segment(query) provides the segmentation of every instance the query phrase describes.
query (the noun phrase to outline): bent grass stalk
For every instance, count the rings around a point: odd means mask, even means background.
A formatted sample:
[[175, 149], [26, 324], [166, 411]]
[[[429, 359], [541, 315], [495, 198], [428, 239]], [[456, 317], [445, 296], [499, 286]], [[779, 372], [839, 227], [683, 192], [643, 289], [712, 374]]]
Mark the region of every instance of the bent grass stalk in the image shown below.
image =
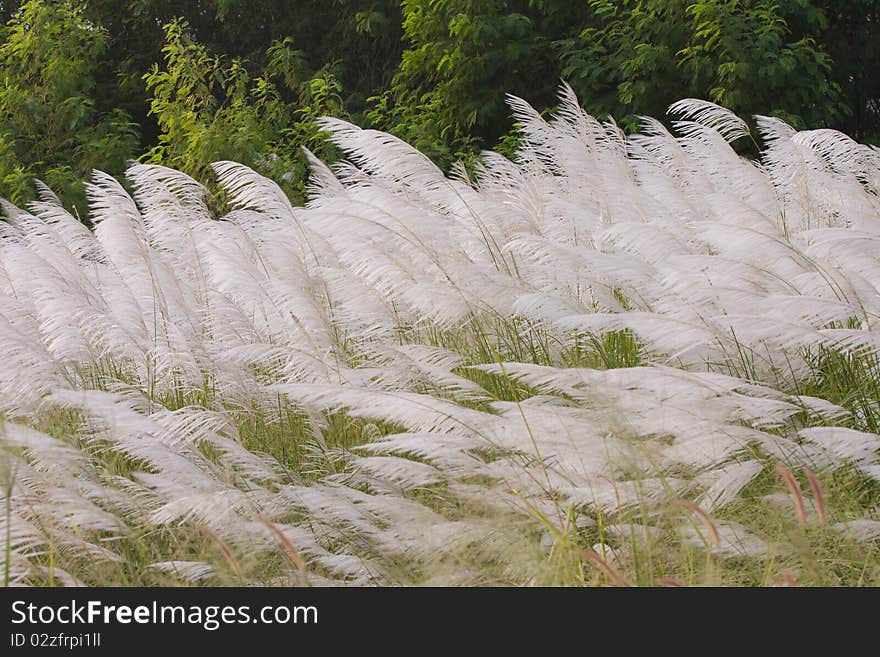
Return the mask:
[[224, 541], [212, 531], [200, 522], [196, 522], [195, 526], [198, 531], [204, 535], [213, 543], [217, 546], [226, 562], [234, 574], [240, 579], [244, 579], [244, 574], [232, 551]]
[[797, 482], [793, 474], [788, 468], [777, 462], [776, 469], [782, 478], [794, 502], [798, 520], [800, 526], [804, 528], [807, 524], [806, 510], [800, 487]]
[[808, 468], [804, 468], [803, 471], [812, 492], [817, 513], [818, 524], [822, 525], [826, 525], [826, 518], [824, 498], [819, 482], [812, 471]]
[[299, 552], [279, 528], [273, 523], [263, 516], [259, 516], [258, 520], [272, 532], [275, 537], [283, 547], [292, 562], [302, 575], [306, 584], [309, 585], [308, 575], [306, 565]]

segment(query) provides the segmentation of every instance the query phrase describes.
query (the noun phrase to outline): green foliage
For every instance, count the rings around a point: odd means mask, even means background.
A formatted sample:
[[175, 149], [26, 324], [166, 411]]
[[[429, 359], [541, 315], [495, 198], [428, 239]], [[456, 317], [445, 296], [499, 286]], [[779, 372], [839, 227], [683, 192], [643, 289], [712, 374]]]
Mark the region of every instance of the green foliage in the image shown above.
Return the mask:
[[83, 204], [81, 180], [95, 167], [118, 175], [133, 157], [179, 167], [206, 181], [212, 159], [238, 159], [281, 181], [287, 191], [300, 198], [306, 169], [299, 147], [305, 145], [330, 161], [336, 157], [314, 126], [314, 118], [325, 112], [396, 133], [446, 167], [459, 158], [470, 164], [481, 149], [494, 148], [510, 156], [518, 143], [504, 99], [507, 92], [522, 96], [540, 110], [552, 110], [561, 78], [570, 82], [590, 113], [613, 117], [629, 129], [640, 115], [662, 116], [670, 103], [685, 96], [711, 99], [746, 117], [756, 112], [776, 114], [799, 128], [834, 127], [868, 143], [880, 141], [880, 38], [880, 4], [873, 0], [328, 0], [302, 0], [293, 7], [285, 0], [33, 0], [26, 2], [0, 2], [0, 20], [10, 21], [0, 35], [0, 195], [21, 204], [33, 196], [33, 177], [42, 178], [74, 205]]
[[680, 52], [682, 66], [691, 79], [700, 79], [699, 69], [707, 69], [705, 75], [711, 82], [709, 93], [711, 99], [736, 111], [747, 113], [757, 112], [763, 107], [782, 115], [796, 127], [806, 127], [834, 121], [841, 115], [838, 86], [831, 81], [831, 60], [811, 36], [793, 33], [779, 6], [768, 2], [741, 3], [735, 0], [723, 2], [702, 2], [689, 6], [687, 12], [693, 22], [693, 36], [688, 46]]
[[99, 111], [95, 95], [97, 66], [106, 49], [106, 32], [83, 17], [81, 4], [69, 0], [42, 2], [33, 0], [24, 4], [6, 28], [0, 54], [0, 190], [16, 204], [29, 200], [33, 194], [32, 178], [40, 177], [63, 194], [68, 201], [83, 202], [82, 181], [95, 168], [119, 174], [136, 151], [138, 136], [137, 127], [123, 110]]
[[552, 44], [570, 24], [577, 24], [585, 11], [575, 3], [547, 0], [540, 2], [521, 0], [403, 0], [402, 5], [404, 34], [410, 46], [404, 52], [396, 75], [389, 91], [378, 99], [371, 117], [376, 124], [393, 131], [444, 164], [481, 145], [491, 145], [509, 129], [508, 109], [504, 101], [505, 92], [520, 95], [539, 105], [553, 104], [559, 81], [559, 68]]
[[827, 22], [824, 30], [817, 40], [824, 45], [833, 63], [834, 80], [841, 87], [846, 106], [849, 110], [848, 115], [841, 118], [835, 127], [862, 141], [880, 142], [880, 77], [876, 73], [880, 68], [880, 39], [877, 32], [880, 21], [880, 4], [874, 0], [824, 0], [815, 4], [821, 7], [823, 17]]
[[[175, 167], [206, 183], [211, 179], [210, 163], [220, 160], [238, 161], [279, 182], [290, 195], [302, 198], [305, 161], [298, 146], [307, 145], [329, 160], [334, 154], [319, 133], [314, 120], [324, 114], [345, 115], [341, 100], [342, 88], [330, 66], [310, 76], [302, 52], [293, 49], [292, 39], [275, 42], [267, 51], [268, 65], [261, 75], [250, 74], [245, 61], [212, 54], [189, 36], [186, 21], [174, 21], [166, 26], [165, 68], [155, 65], [145, 77], [147, 88], [152, 97], [151, 110], [161, 128], [157, 144], [144, 157], [145, 161]], [[286, 100], [294, 92], [295, 101]]]
[[823, 15], [809, 2], [774, 3], [762, 0], [706, 0], [699, 2], [680, 0], [590, 0], [591, 22], [580, 33], [559, 43], [563, 77], [569, 79], [593, 113], [609, 113], [625, 123], [632, 123], [637, 115], [663, 115], [671, 98], [695, 97], [708, 98], [746, 117], [756, 112], [777, 114], [800, 128], [831, 124], [844, 114], [839, 85], [832, 80], [832, 60], [812, 36], [825, 25]]
[[161, 49], [164, 45], [163, 26], [177, 19], [186, 20], [191, 38], [212, 52], [247, 61], [251, 72], [256, 74], [268, 64], [270, 45], [291, 38], [310, 69], [315, 71], [335, 62], [334, 71], [347, 93], [346, 106], [354, 111], [362, 111], [367, 97], [386, 87], [398, 63], [402, 46], [400, 39], [401, 25], [399, 3], [395, 0], [299, 0], [295, 3], [282, 0], [90, 0], [86, 11], [94, 21], [110, 29], [115, 48], [108, 58], [108, 68], [127, 81], [126, 103], [141, 102], [145, 116], [147, 97], [143, 90], [138, 94], [134, 80], [162, 59]]
[[551, 107], [561, 77], [571, 83], [591, 113], [601, 116], [612, 115], [625, 126], [634, 126], [637, 115], [663, 116], [671, 101], [684, 97], [708, 98], [746, 116], [759, 111], [778, 115], [800, 128], [841, 124], [853, 112], [841, 89], [852, 81], [854, 64], [841, 71], [823, 44], [834, 41], [828, 17], [834, 6], [803, 0], [776, 2], [761, 0], [594, 0], [578, 3], [545, 0], [403, 0], [403, 31], [408, 44], [390, 89], [375, 98], [370, 120], [410, 141], [443, 164], [477, 149], [497, 145], [509, 152], [509, 114], [502, 100], [506, 92], [526, 97], [538, 107]]

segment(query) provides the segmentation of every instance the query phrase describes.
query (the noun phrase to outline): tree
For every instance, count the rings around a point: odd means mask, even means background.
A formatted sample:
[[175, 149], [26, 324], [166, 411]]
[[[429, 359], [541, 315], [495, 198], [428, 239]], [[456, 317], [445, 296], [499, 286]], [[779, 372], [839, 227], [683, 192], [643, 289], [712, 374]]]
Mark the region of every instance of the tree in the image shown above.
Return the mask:
[[569, 80], [590, 112], [633, 128], [639, 115], [662, 116], [672, 101], [687, 96], [711, 99], [746, 117], [756, 112], [777, 114], [799, 128], [836, 127], [863, 141], [880, 141], [880, 9], [875, 0], [326, 0], [29, 0], [0, 0], [0, 20], [9, 21], [0, 38], [0, 194], [21, 203], [32, 196], [32, 177], [42, 177], [75, 205], [82, 205], [82, 180], [94, 166], [119, 174], [132, 156], [179, 167], [209, 181], [212, 159], [237, 158], [282, 181], [290, 193], [301, 195], [305, 164], [298, 148], [305, 143], [331, 160], [335, 151], [323, 143], [313, 120], [323, 112], [399, 134], [443, 166], [488, 147], [508, 151], [515, 138], [504, 94], [518, 94], [544, 112], [553, 108], [561, 79]]
[[583, 19], [587, 8], [576, 3], [551, 0], [404, 0], [402, 4], [404, 36], [408, 44], [389, 92], [379, 98], [371, 118], [379, 125], [390, 129], [444, 163], [479, 145], [491, 145], [511, 127], [504, 94], [511, 93], [527, 97], [537, 105], [545, 107], [555, 102], [560, 70], [553, 43]]
[[267, 67], [258, 75], [250, 74], [247, 61], [211, 54], [207, 48], [193, 39], [187, 21], [177, 20], [165, 26], [164, 67], [154, 66], [145, 77], [147, 88], [152, 97], [150, 108], [160, 127], [158, 142], [144, 157], [146, 161], [178, 168], [208, 185], [212, 177], [210, 163], [221, 160], [233, 160], [247, 165], [278, 182], [292, 196], [302, 198], [307, 165], [299, 146], [309, 146], [326, 159], [334, 159], [333, 149], [319, 134], [315, 119], [324, 114], [345, 115], [341, 99], [342, 88], [331, 67], [310, 73], [301, 51], [295, 50], [291, 38], [273, 43], [266, 52]]
[[[377, 98], [371, 118], [382, 127], [392, 130], [444, 163], [475, 149], [490, 147], [511, 127], [503, 98], [507, 91], [527, 98], [542, 110], [552, 107], [560, 78], [570, 81], [591, 114], [614, 117], [628, 129], [636, 125], [638, 115], [663, 116], [669, 104], [682, 96], [710, 99], [746, 116], [756, 112], [777, 114], [801, 128], [845, 125], [853, 103], [869, 115], [877, 105], [868, 72], [848, 63], [839, 70], [824, 43], [841, 39], [831, 33], [833, 23], [844, 19], [830, 7], [810, 0], [592, 0], [579, 3], [551, 0], [403, 0], [403, 25], [407, 46], [390, 90]], [[865, 38], [876, 31], [877, 19], [869, 12], [862, 28]], [[877, 52], [873, 43], [859, 51]]]
[[80, 205], [84, 200], [81, 181], [95, 168], [114, 173], [122, 173], [128, 159], [135, 155], [138, 139], [137, 127], [126, 112], [117, 108], [102, 111], [95, 96], [95, 71], [106, 50], [106, 32], [83, 17], [82, 4], [70, 0], [32, 1], [23, 4], [6, 28], [0, 54], [0, 194], [17, 203], [26, 201], [33, 196], [33, 178], [38, 177], [61, 193], [70, 203]]
[[832, 75], [832, 59], [818, 43], [826, 24], [823, 13], [807, 1], [773, 2], [762, 0], [589, 0], [592, 13], [590, 24], [580, 33], [559, 43], [563, 76], [570, 80], [591, 111], [611, 114], [625, 123], [632, 123], [635, 115], [662, 115], [672, 98], [697, 97], [712, 100], [744, 116], [757, 112], [778, 114], [800, 128], [827, 125], [840, 119], [845, 111], [839, 88]]
[[821, 40], [833, 62], [834, 81], [840, 86], [849, 113], [836, 123], [841, 130], [860, 140], [880, 143], [880, 75], [876, 75], [880, 67], [880, 4], [875, 0], [824, 0], [817, 3], [828, 23]]

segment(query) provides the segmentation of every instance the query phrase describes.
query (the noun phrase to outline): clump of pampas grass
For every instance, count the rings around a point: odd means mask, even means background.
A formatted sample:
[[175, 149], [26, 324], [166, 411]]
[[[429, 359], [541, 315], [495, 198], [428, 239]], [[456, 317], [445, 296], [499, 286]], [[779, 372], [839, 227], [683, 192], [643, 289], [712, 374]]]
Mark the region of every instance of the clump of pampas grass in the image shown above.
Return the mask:
[[[177, 170], [136, 164], [126, 173], [127, 187], [97, 171], [88, 188], [91, 229], [69, 214], [48, 187], [26, 210], [4, 203], [0, 235], [0, 467], [5, 584], [533, 584], [667, 584], [878, 583], [880, 270], [880, 151], [831, 130], [796, 131], [777, 118], [755, 117], [754, 126], [711, 102], [684, 99], [671, 107], [673, 133], [653, 118], [631, 136], [584, 113], [565, 85], [556, 115], [547, 121], [520, 98], [509, 99], [524, 139], [514, 161], [486, 152], [472, 180], [461, 168], [448, 177], [416, 149], [390, 135], [327, 118], [321, 125], [350, 159], [331, 168], [312, 157], [311, 201], [295, 208], [276, 185], [241, 164], [220, 161], [213, 167], [232, 211], [214, 217], [205, 187]], [[763, 150], [746, 159], [733, 148], [740, 144]]]

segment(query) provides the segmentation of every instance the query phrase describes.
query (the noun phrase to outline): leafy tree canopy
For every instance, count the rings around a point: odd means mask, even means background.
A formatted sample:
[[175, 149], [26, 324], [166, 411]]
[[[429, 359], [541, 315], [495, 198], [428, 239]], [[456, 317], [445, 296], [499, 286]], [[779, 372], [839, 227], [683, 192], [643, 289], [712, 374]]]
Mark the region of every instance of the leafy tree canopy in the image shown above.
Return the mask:
[[75, 206], [83, 202], [80, 180], [96, 167], [119, 175], [132, 157], [178, 167], [208, 182], [213, 159], [237, 159], [280, 181], [290, 194], [302, 196], [305, 165], [301, 145], [332, 161], [336, 153], [323, 142], [314, 119], [325, 112], [396, 133], [422, 149], [443, 166], [489, 147], [506, 152], [515, 140], [504, 94], [520, 95], [539, 108], [552, 109], [561, 78], [571, 83], [591, 114], [614, 117], [627, 130], [643, 115], [662, 115], [670, 102], [684, 96], [711, 99], [746, 117], [756, 112], [776, 114], [800, 128], [835, 127], [863, 141], [880, 142], [880, 2], [873, 0], [372, 0], [30, 0], [23, 2], [0, 0], [0, 69], [0, 195], [20, 203], [33, 196], [32, 178], [42, 178]]

